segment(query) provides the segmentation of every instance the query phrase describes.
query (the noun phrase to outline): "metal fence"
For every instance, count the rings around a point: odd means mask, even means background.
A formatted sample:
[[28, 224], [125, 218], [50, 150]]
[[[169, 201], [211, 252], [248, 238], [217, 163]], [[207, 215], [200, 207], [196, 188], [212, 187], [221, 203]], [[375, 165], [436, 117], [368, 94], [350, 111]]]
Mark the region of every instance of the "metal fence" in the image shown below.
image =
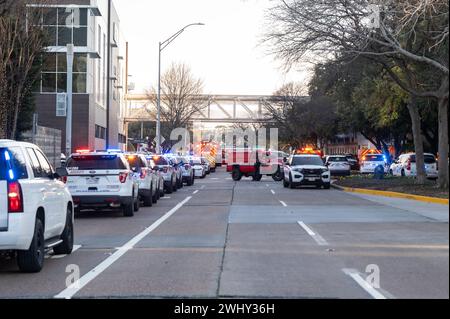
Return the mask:
[[56, 168], [61, 167], [61, 149], [62, 137], [61, 131], [56, 129], [45, 127], [39, 126], [35, 126], [34, 130], [24, 133], [22, 137], [23, 141], [29, 142], [37, 145], [41, 148], [48, 158], [51, 164]]

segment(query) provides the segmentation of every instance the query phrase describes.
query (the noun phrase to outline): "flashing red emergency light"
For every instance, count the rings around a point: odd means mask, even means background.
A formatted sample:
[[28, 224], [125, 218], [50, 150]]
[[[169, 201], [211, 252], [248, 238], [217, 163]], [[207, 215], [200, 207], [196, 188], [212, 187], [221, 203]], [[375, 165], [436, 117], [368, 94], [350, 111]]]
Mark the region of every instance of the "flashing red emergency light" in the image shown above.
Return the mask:
[[75, 151], [77, 152], [75, 153], [81, 154], [85, 154], [90, 152], [90, 150], [88, 149], [80, 149]]

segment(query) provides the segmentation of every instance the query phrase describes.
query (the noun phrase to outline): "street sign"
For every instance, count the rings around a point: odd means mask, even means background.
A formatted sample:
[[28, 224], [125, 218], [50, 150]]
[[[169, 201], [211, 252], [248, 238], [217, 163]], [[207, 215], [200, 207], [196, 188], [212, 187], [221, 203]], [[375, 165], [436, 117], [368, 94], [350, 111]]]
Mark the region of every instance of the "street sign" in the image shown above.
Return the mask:
[[66, 117], [67, 115], [67, 94], [65, 93], [58, 93], [56, 96], [56, 116], [59, 117]]

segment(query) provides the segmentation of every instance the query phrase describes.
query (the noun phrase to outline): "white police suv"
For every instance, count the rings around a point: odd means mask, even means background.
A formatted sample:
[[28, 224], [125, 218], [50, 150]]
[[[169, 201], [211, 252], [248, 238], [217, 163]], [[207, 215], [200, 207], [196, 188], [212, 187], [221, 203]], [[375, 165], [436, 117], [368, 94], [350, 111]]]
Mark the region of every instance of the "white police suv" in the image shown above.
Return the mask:
[[93, 152], [81, 150], [70, 156], [67, 162], [67, 168], [69, 173], [67, 184], [72, 195], [76, 212], [85, 209], [122, 209], [123, 213], [125, 217], [131, 217], [140, 209], [139, 192], [139, 184], [135, 178], [127, 160], [123, 153], [103, 151]]
[[139, 191], [138, 191], [140, 198], [143, 202], [145, 207], [150, 207], [157, 203], [160, 197], [159, 188], [159, 177], [154, 173], [152, 169], [149, 165], [145, 156], [141, 154], [132, 154], [126, 154], [125, 156], [129, 163], [133, 172], [135, 179], [139, 185]]
[[24, 272], [39, 272], [42, 268], [44, 263], [45, 251], [52, 248], [55, 254], [68, 254], [72, 253], [74, 236], [73, 227], [73, 205], [72, 198], [63, 181], [67, 175], [67, 171], [60, 168], [55, 172], [42, 150], [32, 144], [7, 140], [0, 140], [0, 251], [7, 251], [12, 252], [16, 255], [19, 269]]
[[284, 165], [284, 179], [283, 183], [285, 188], [296, 188], [297, 186], [310, 185], [320, 188], [330, 189], [331, 185], [331, 174], [329, 169], [325, 166], [323, 161], [319, 155], [292, 155]]

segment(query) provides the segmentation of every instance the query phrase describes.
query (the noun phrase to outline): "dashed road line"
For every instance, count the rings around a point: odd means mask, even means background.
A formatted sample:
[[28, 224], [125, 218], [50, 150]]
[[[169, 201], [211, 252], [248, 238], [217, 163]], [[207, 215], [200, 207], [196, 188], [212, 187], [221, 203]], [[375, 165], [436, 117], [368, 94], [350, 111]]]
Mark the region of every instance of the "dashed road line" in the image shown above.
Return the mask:
[[156, 229], [174, 214], [188, 202], [192, 199], [192, 197], [188, 197], [181, 202], [171, 210], [142, 232], [136, 236], [119, 249], [97, 266], [79, 279], [60, 293], [53, 298], [59, 299], [70, 299], [88, 284], [118, 260], [126, 253], [130, 250], [142, 240]]
[[276, 193], [272, 188], [271, 193], [274, 195], [276, 195]]
[[288, 206], [285, 202], [280, 200], [279, 202], [285, 207], [289, 207]]
[[358, 271], [353, 269], [343, 269], [342, 271], [347, 275], [349, 276], [360, 286], [369, 294], [375, 299], [389, 299], [385, 296], [371, 285], [365, 280], [362, 277]]
[[199, 191], [200, 190], [195, 190], [193, 193], [194, 195], [198, 193]]
[[308, 226], [303, 222], [299, 220], [298, 224], [314, 239], [318, 245], [323, 246], [329, 246], [328, 242], [321, 236], [315, 232]]

